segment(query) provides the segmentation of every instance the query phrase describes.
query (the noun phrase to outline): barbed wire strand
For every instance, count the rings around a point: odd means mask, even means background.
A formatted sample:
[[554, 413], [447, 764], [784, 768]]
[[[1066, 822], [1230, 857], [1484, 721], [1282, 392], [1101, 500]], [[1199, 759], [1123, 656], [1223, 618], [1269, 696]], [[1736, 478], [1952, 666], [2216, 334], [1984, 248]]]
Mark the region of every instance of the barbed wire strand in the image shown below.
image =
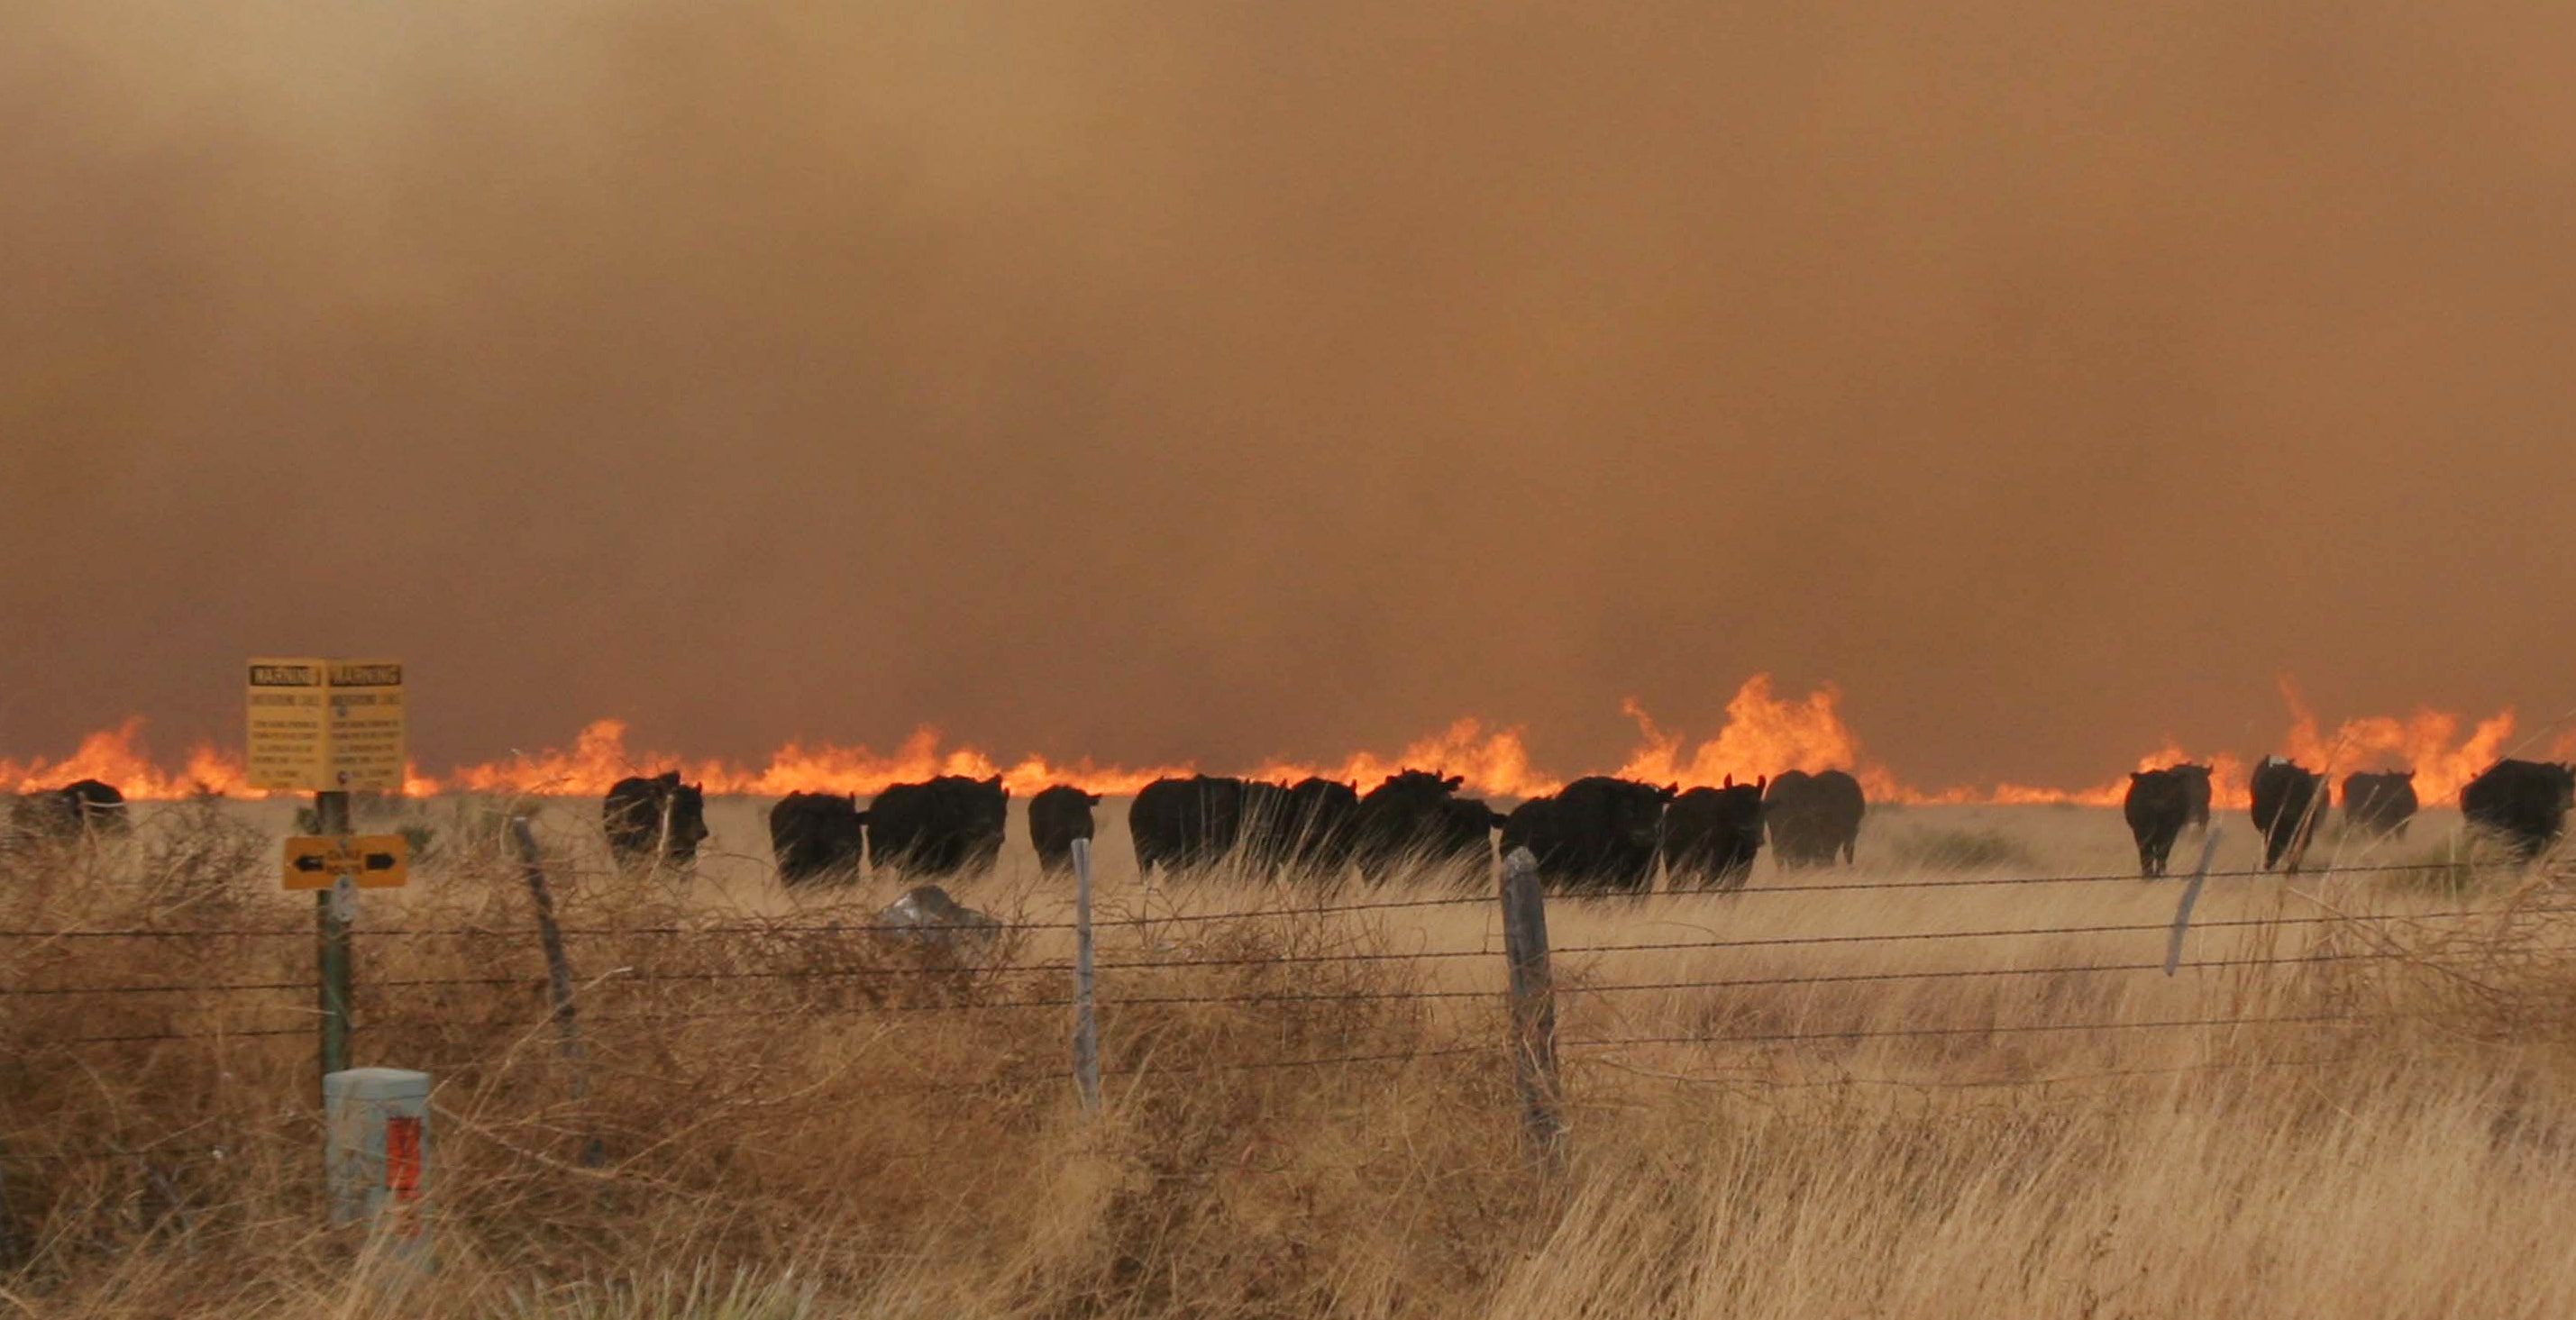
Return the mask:
[[1733, 1045], [1980, 1035], [2026, 1034], [2077, 1031], [2104, 1031], [2300, 1025], [2394, 1020], [2395, 1014], [2319, 1014], [2266, 1017], [2183, 1019], [2116, 1022], [1987, 1025], [1974, 1027], [1882, 1029], [1733, 1035], [1653, 1036], [1609, 1038], [1558, 1038], [1557, 1048], [1601, 1048], [1655, 1045]]
[[[2170, 933], [2172, 920], [2158, 922], [1847, 935], [1790, 936], [1561, 947], [1551, 950], [1551, 956], [1579, 954], [1907, 942], [1933, 940], [2131, 933]], [[2333, 913], [2317, 915], [2193, 920], [2188, 930], [2227, 929], [2417, 921], [2492, 916], [2576, 914], [2576, 907], [2437, 911], [2426, 913]]]
[[[1781, 987], [1795, 986], [2135, 972], [2163, 972], [2167, 965], [2161, 961], [2131, 963], [2056, 965], [2023, 968], [1927, 970], [1586, 985], [1558, 982], [1555, 988], [1559, 994], [1600, 994], [1645, 991]], [[2173, 965], [2178, 970], [2287, 966], [2403, 958], [2398, 951], [2354, 951], [2276, 958], [2185, 960]]]
[[[2069, 927], [2033, 927], [1951, 932], [1910, 932], [1872, 935], [1773, 937], [1564, 947], [1553, 951], [1559, 956], [2066, 935], [2166, 933], [2168, 922]], [[971, 980], [983, 976], [1071, 972], [1063, 964], [1002, 964], [984, 967], [855, 969], [846, 971], [605, 972], [590, 977], [591, 986], [602, 989], [661, 983], [864, 981], [884, 976], [941, 975]], [[1589, 990], [1753, 986], [2067, 972], [2157, 970], [2161, 962], [2010, 969], [1938, 970], [1582, 986]], [[1500, 957], [1487, 949], [1112, 962], [1102, 970], [1147, 971], [1203, 967]], [[316, 981], [284, 982], [0, 988], [0, 997], [58, 997], [313, 991]], [[2496, 915], [2558, 915], [2575, 909], [2538, 909], [2234, 919], [2198, 922], [2193, 929], [2230, 929], [2452, 919]], [[1473, 997], [1482, 991], [1393, 991], [1334, 994], [1284, 993], [1237, 996], [1128, 997], [1103, 1002], [1152, 1003], [1273, 1002], [1344, 999]], [[542, 974], [497, 977], [409, 977], [363, 980], [363, 986], [387, 989], [469, 987], [543, 990]], [[2294, 954], [2254, 959], [2195, 960], [2177, 967], [2252, 966], [2395, 956], [2377, 952], [2369, 955]], [[1028, 1001], [1027, 1006], [1053, 1006], [1067, 1000]]]
[[36, 1042], [14, 1052], [25, 1053], [32, 1049], [74, 1045], [247, 1039], [254, 1038], [310, 1037], [319, 1029], [317, 1025], [287, 1028], [200, 1032], [131, 1033], [68, 1037]]
[[1739, 1076], [1698, 1076], [1637, 1069], [1602, 1060], [1592, 1061], [1631, 1074], [1684, 1084], [1726, 1086], [1766, 1092], [1872, 1086], [1930, 1091], [1996, 1089], [2027, 1089], [2131, 1077], [2336, 1066], [2352, 1062], [2355, 1056], [2341, 1055], [2325, 1058], [2281, 1060], [2242, 1060], [2147, 1068], [2107, 1069], [2088, 1072], [2020, 1078], [1985, 1078], [1941, 1080], [1843, 1076], [1788, 1082]]
[[[1578, 890], [1550, 893], [1550, 902], [1728, 899], [1847, 892], [2120, 882], [2157, 883], [2129, 872], [2063, 875], [1975, 877], [1796, 884], [1737, 889], [1647, 889], [1631, 891]], [[1176, 913], [1095, 919], [1094, 928], [1199, 923], [1493, 904], [1493, 894], [1326, 904], [1212, 913]], [[951, 928], [871, 922], [809, 925], [762, 923], [636, 927], [566, 927], [559, 932], [569, 938], [712, 936], [716, 935], [913, 934]], [[0, 939], [217, 938], [311, 938], [312, 929], [177, 929], [123, 928], [87, 930], [17, 929], [0, 929]], [[2255, 869], [2213, 870], [2207, 878], [2314, 878], [2454, 870], [2458, 864], [2449, 861], [2326, 868], [2296, 874]], [[537, 931], [482, 927], [423, 928], [356, 929], [357, 936], [387, 938], [535, 938]], [[1016, 931], [1072, 931], [1073, 922], [1009, 922]]]

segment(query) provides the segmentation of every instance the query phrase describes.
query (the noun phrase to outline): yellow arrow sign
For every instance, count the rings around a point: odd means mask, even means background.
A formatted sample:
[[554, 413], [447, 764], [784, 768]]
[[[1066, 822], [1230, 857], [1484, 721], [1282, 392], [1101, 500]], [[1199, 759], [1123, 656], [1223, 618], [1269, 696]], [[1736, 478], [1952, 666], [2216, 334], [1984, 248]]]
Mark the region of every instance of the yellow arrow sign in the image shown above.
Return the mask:
[[395, 888], [407, 885], [410, 856], [410, 842], [401, 835], [370, 836], [292, 836], [284, 842], [283, 887], [289, 891], [331, 889], [338, 877], [349, 876], [358, 888]]

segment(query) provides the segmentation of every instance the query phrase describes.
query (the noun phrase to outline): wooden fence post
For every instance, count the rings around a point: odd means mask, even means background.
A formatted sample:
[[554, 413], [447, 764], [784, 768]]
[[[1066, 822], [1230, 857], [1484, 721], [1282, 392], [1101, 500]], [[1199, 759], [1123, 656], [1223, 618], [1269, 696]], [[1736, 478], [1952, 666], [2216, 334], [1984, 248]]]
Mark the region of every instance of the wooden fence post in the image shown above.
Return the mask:
[[1533, 853], [1518, 847], [1504, 860], [1501, 899], [1510, 995], [1516, 1077], [1524, 1108], [1524, 1121], [1532, 1143], [1543, 1159], [1552, 1163], [1561, 1155], [1563, 1129], [1555, 1045], [1555, 1014], [1544, 895]]
[[[320, 1073], [326, 1077], [350, 1068], [350, 1008], [352, 993], [352, 958], [350, 928], [355, 889], [345, 880], [336, 887], [316, 892], [318, 974], [320, 1023]], [[345, 790], [315, 793], [316, 833], [330, 838], [351, 834], [350, 797]]]
[[1100, 1105], [1100, 1081], [1097, 1027], [1094, 1002], [1094, 941], [1091, 894], [1091, 840], [1078, 838], [1072, 842], [1072, 859], [1076, 877], [1076, 1029], [1073, 1043], [1075, 1074], [1080, 1101], [1086, 1113], [1096, 1113]]
[[[578, 1030], [573, 983], [560, 928], [556, 919], [538, 845], [526, 816], [512, 815], [510, 829], [532, 900], [548, 970], [553, 1020], [558, 1035], [560, 1051], [570, 1071], [570, 1093], [577, 1109], [585, 1107], [588, 1093], [586, 1055]], [[578, 1160], [583, 1168], [597, 1168], [605, 1163], [604, 1144], [595, 1134], [585, 1136]]]

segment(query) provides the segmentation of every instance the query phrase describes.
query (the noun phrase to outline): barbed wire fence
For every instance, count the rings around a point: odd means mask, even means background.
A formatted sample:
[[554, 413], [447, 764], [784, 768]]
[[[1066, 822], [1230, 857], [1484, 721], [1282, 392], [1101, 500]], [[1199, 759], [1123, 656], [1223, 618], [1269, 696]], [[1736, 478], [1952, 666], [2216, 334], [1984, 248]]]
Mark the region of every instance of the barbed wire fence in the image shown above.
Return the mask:
[[[1784, 899], [1827, 895], [2141, 884], [2131, 873], [1829, 880], [1739, 890], [1550, 891], [1524, 854], [1504, 864], [1497, 894], [1334, 898], [1241, 910], [1163, 912], [1010, 923], [997, 953], [974, 954], [915, 924], [801, 919], [562, 925], [555, 930], [577, 968], [601, 949], [663, 944], [685, 956], [669, 966], [649, 957], [580, 969], [581, 1026], [646, 1031], [684, 1023], [735, 1020], [914, 1020], [1072, 1014], [1084, 1002], [1075, 960], [1024, 956], [1031, 935], [1127, 933], [1146, 937], [1093, 961], [1105, 1080], [1130, 1086], [1221, 1074], [1410, 1065], [1430, 1059], [1487, 1059], [1518, 1077], [1535, 1143], [1553, 1147], [1596, 1070], [1765, 1090], [1827, 1086], [2028, 1087], [2202, 1071], [2321, 1066], [2335, 1057], [2209, 1057], [2181, 1064], [1975, 1073], [1967, 1054], [2032, 1039], [2296, 1033], [2338, 1047], [2337, 1031], [2388, 1019], [2384, 1012], [2272, 1002], [2239, 989], [2227, 1011], [2136, 1012], [2114, 987], [2173, 983], [2178, 973], [2309, 973], [2398, 962], [2413, 956], [2397, 932], [2512, 919], [2563, 932], [2576, 901], [2545, 885], [2538, 900], [2391, 912], [2289, 911], [2195, 921], [1996, 924], [1979, 928], [1574, 941], [1548, 946], [1549, 913], [1616, 914], [1644, 900], [1736, 914]], [[319, 978], [152, 976], [154, 947], [275, 944], [288, 951], [313, 930], [248, 925], [0, 929], [0, 948], [92, 951], [44, 964], [110, 967], [122, 975], [0, 983], [0, 1019], [31, 1003], [171, 1003], [216, 1020], [127, 1029], [91, 1011], [60, 1018], [84, 1028], [58, 1034], [11, 1034], [11, 1052], [112, 1052], [111, 1047], [286, 1049], [315, 1037]], [[1250, 1058], [1170, 1058], [1120, 1039], [1135, 1014], [1184, 1009], [1259, 1012], [1358, 1005], [1466, 1013], [1403, 1044]], [[403, 1006], [353, 1023], [359, 1041], [399, 1042], [458, 1023], [540, 1030], [551, 1020], [549, 970], [364, 977], [359, 987], [404, 1006], [430, 995], [484, 991], [487, 999], [426, 1011]], [[1472, 908], [1499, 915], [1502, 941], [1469, 948], [1308, 947], [1337, 920], [1382, 929], [1402, 916]], [[540, 930], [513, 925], [395, 925], [359, 931], [362, 949], [448, 941], [458, 962], [490, 964], [541, 945]], [[2026, 955], [2032, 944], [2162, 935], [2209, 937], [2222, 931], [2247, 937], [2242, 948], [2169, 957]], [[144, 1145], [48, 1148], [40, 1115], [28, 1129], [0, 1133], [0, 1166], [80, 1159], [145, 1159], [181, 1148], [186, 1126]], [[1074, 1085], [1071, 1049], [1056, 1064], [907, 1082], [921, 1092], [1023, 1092]], [[1981, 964], [1866, 968], [1775, 966], [1779, 959], [1839, 948], [1972, 957], [2010, 940], [2015, 955]], [[1184, 984], [1190, 974], [1249, 970], [1279, 975], [1380, 968], [1396, 979], [1363, 987]], [[2019, 994], [1969, 1002], [1979, 1021], [1894, 1021], [1918, 992], [1945, 985]], [[1925, 1045], [1906, 1077], [1855, 1073], [1868, 1047]], [[1308, 944], [1236, 948], [1218, 936], [1267, 924], [1305, 933]], [[2345, 867], [2308, 875], [2365, 878], [2449, 870], [2450, 863]], [[2202, 879], [2281, 880], [2261, 870], [2203, 871]], [[672, 997], [693, 987], [730, 998]], [[764, 989], [795, 995], [752, 1003]], [[1641, 958], [1689, 970], [1640, 968]]]

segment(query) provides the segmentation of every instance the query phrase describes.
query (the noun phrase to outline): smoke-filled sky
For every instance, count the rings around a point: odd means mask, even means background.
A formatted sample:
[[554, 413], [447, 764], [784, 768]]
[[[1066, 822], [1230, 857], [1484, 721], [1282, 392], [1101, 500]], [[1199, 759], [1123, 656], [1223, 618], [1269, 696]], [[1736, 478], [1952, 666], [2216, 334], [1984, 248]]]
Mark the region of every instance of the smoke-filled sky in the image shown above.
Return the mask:
[[825, 3], [14, 0], [0, 32], [0, 753], [63, 752], [80, 732], [143, 713], [163, 746], [239, 734], [238, 663], [252, 653], [393, 654], [412, 662], [415, 751], [431, 766], [565, 740], [588, 717], [627, 716], [643, 744], [746, 757], [790, 736], [887, 745], [922, 721], [1000, 753], [1221, 764], [1392, 747], [1461, 715], [1524, 725], [1542, 763], [1609, 764], [1636, 739], [1620, 699], [1705, 731], [1747, 674], [1837, 685], [1867, 752], [1918, 781], [2097, 782], [2161, 740], [2263, 751], [2286, 723], [2274, 678], [2293, 673], [2326, 718], [2428, 706], [2548, 718], [2576, 701], [2576, 8], [2554, 0], [2440, 6], [2345, 0], [1628, 5], [1513, 3]]

